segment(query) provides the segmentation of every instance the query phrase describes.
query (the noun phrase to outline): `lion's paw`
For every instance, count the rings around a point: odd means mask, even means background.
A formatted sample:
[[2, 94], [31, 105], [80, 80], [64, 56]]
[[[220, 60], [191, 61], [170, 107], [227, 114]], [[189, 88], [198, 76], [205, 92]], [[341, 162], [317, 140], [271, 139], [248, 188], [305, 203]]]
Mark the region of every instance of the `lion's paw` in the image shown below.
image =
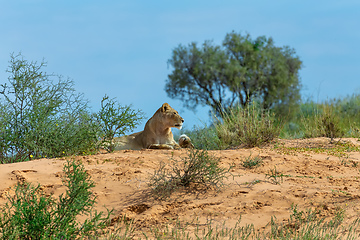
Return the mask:
[[194, 148], [194, 146], [191, 142], [191, 139], [186, 135], [184, 134], [180, 136], [179, 139], [179, 144], [181, 148]]

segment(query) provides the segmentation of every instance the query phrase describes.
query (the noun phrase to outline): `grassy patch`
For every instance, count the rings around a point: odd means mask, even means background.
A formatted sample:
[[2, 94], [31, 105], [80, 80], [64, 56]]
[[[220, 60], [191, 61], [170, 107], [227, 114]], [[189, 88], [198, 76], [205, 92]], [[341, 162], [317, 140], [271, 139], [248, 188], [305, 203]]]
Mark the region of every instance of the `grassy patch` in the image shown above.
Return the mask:
[[248, 157], [241, 161], [243, 162], [241, 163], [244, 168], [246, 168], [250, 169], [255, 168], [259, 166], [263, 163], [262, 158], [259, 156], [251, 157], [251, 153]]
[[350, 151], [351, 152], [359, 152], [360, 150], [360, 146], [355, 145], [351, 143], [345, 142], [346, 143], [340, 142], [336, 142], [327, 147], [322, 146], [316, 147], [301, 146], [297, 147], [286, 147], [283, 145], [275, 145], [274, 149], [276, 149], [278, 153], [289, 155], [295, 155], [299, 153], [324, 153], [331, 156], [335, 156], [341, 158], [348, 157]]
[[359, 109], [360, 103], [360, 94], [353, 94], [353, 95], [342, 98], [328, 100], [323, 102], [318, 103], [313, 101], [307, 101], [300, 104], [300, 108], [295, 117], [291, 119], [289, 119], [285, 122], [281, 131], [280, 137], [285, 138], [302, 138], [323, 137], [327, 137], [331, 139], [339, 137], [349, 137], [360, 138], [360, 113]]
[[317, 239], [326, 240], [331, 240], [344, 239], [355, 240], [359, 238], [360, 222], [360, 218], [347, 225], [343, 224], [345, 214], [344, 210], [340, 209], [330, 218], [320, 217], [322, 211], [309, 209], [304, 211], [298, 209], [296, 205], [292, 205], [290, 211], [292, 211], [288, 220], [278, 221], [274, 215], [263, 231], [256, 231], [253, 224], [241, 225], [241, 216], [234, 226], [229, 226], [226, 222], [220, 223], [209, 218], [206, 223], [200, 223], [196, 219], [190, 223], [177, 220], [170, 220], [170, 223], [162, 226], [156, 225], [151, 227], [149, 233], [140, 232], [143, 239], [158, 239], [162, 240], [169, 239], [183, 239], [190, 240], [194, 239], [203, 240], [216, 240], [225, 239], [236, 240], [240, 239], [245, 240], [262, 240], [266, 239], [273, 240], [286, 240], [290, 239], [301, 240]]
[[271, 182], [274, 184], [278, 185], [282, 183], [283, 181], [283, 176], [287, 177], [290, 175], [285, 175], [276, 170], [276, 167], [273, 168], [275, 169], [270, 169], [266, 175], [265, 173], [265, 178], [266, 178]]

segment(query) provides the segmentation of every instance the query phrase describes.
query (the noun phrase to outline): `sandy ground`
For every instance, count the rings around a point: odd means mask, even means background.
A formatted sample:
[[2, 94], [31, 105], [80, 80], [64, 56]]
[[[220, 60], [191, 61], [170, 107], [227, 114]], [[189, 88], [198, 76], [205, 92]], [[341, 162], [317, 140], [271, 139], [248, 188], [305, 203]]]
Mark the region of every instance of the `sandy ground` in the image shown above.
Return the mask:
[[[337, 150], [336, 145], [325, 138], [299, 140], [279, 140], [272, 144], [259, 148], [246, 149], [242, 148], [230, 150], [214, 151], [209, 152], [221, 158], [221, 166], [226, 167], [234, 165], [231, 171], [232, 175], [226, 181], [227, 186], [221, 191], [195, 192], [182, 192], [173, 194], [169, 199], [160, 201], [153, 198], [148, 187], [149, 176], [158, 168], [161, 161], [170, 163], [171, 157], [178, 158], [188, 155], [186, 150], [160, 150], [120, 151], [112, 153], [77, 157], [73, 157], [81, 160], [97, 186], [93, 190], [97, 197], [96, 210], [103, 211], [114, 209], [112, 218], [117, 219], [125, 215], [134, 221], [137, 231], [147, 232], [150, 226], [166, 224], [172, 225], [175, 219], [190, 223], [196, 221], [201, 224], [211, 220], [213, 224], [221, 225], [225, 222], [226, 227], [233, 227], [241, 215], [241, 225], [252, 224], [259, 230], [263, 229], [270, 221], [272, 216], [276, 216], [278, 222], [288, 219], [291, 213], [291, 205], [296, 204], [299, 210], [314, 209], [321, 209], [321, 216], [332, 216], [340, 209], [346, 210], [344, 222], [351, 222], [360, 216], [360, 151], [353, 148], [360, 145], [359, 139], [340, 139], [339, 144], [345, 145], [342, 151]], [[30, 182], [35, 184], [40, 183], [46, 193], [52, 194], [56, 197], [66, 190], [61, 181], [63, 165], [67, 159], [42, 159], [26, 162], [0, 165], [0, 207], [6, 202], [6, 195], [12, 192], [13, 187], [20, 181]], [[242, 166], [241, 162], [251, 155], [253, 157], [260, 156], [263, 162], [261, 166], [253, 169], [247, 169]], [[280, 184], [275, 184], [272, 178], [267, 177], [274, 168], [284, 176], [278, 179]]]

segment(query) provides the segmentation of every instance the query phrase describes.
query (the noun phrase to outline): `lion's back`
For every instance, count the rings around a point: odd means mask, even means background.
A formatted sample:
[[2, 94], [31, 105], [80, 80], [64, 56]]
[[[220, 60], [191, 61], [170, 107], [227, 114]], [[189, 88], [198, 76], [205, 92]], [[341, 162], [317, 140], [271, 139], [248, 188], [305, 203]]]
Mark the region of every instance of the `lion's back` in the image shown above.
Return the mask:
[[135, 137], [140, 133], [135, 133], [133, 134], [116, 138], [114, 138], [115, 149], [113, 150], [125, 150], [129, 149], [134, 150], [139, 150], [143, 148], [143, 147], [139, 145], [135, 139]]

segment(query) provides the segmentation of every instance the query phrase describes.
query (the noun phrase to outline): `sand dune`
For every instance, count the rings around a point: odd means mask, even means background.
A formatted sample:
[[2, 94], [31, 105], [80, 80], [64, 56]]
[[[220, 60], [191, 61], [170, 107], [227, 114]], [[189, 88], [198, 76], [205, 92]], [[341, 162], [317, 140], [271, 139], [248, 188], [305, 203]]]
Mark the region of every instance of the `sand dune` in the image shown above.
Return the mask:
[[[339, 208], [346, 210], [344, 223], [350, 222], [360, 216], [360, 152], [353, 146], [359, 146], [360, 142], [356, 139], [343, 139], [338, 143], [344, 147], [340, 149], [326, 138], [299, 140], [279, 140], [275, 143], [261, 148], [208, 151], [221, 158], [221, 166], [228, 167], [233, 164], [232, 175], [226, 181], [227, 186], [221, 191], [209, 191], [205, 193], [191, 193], [184, 191], [173, 194], [169, 199], [163, 201], [155, 200], [149, 192], [148, 181], [151, 174], [158, 168], [161, 161], [169, 163], [171, 157], [178, 158], [187, 154], [186, 150], [156, 150], [120, 151], [108, 154], [74, 157], [81, 160], [97, 186], [93, 190], [97, 197], [96, 209], [102, 211], [109, 209], [114, 209], [114, 220], [125, 215], [135, 221], [137, 231], [148, 231], [148, 227], [157, 224], [167, 224], [176, 218], [181, 221], [205, 223], [211, 219], [214, 225], [222, 225], [225, 220], [225, 225], [231, 227], [236, 223], [241, 215], [241, 224], [254, 224], [255, 228], [261, 230], [267, 225], [273, 215], [280, 221], [289, 218], [291, 205], [296, 204], [300, 210], [311, 209], [321, 209], [322, 216], [332, 216]], [[6, 201], [6, 194], [11, 192], [15, 184], [20, 181], [30, 182], [35, 184], [39, 183], [45, 192], [57, 196], [66, 190], [61, 181], [63, 165], [67, 159], [42, 159], [26, 162], [0, 165], [0, 203], [1, 207]], [[246, 169], [241, 165], [241, 161], [250, 156], [260, 156], [264, 163], [259, 167], [252, 169]], [[279, 184], [275, 184], [268, 176], [269, 172], [275, 169], [283, 175], [282, 179], [278, 178]]]

